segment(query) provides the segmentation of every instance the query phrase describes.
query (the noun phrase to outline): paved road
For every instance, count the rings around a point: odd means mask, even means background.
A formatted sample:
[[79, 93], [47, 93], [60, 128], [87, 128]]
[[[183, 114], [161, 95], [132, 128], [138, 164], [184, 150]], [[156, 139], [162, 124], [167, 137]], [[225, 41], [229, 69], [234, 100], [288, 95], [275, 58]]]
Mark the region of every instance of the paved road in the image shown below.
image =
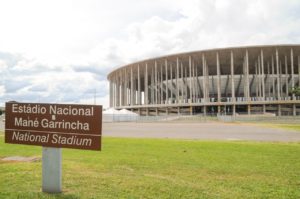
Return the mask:
[[281, 129], [272, 128], [268, 127], [261, 127], [256, 125], [250, 124], [233, 124], [217, 122], [209, 122], [205, 123], [103, 123], [103, 136], [122, 137], [151, 138], [167, 138], [190, 139], [213, 140], [244, 140], [267, 141], [300, 142], [300, 132], [293, 131]]
[[[251, 124], [239, 124], [215, 122], [197, 123], [136, 123], [103, 123], [103, 136], [118, 137], [152, 138], [166, 138], [189, 139], [214, 140], [244, 140], [267, 141], [296, 142], [300, 142], [300, 132], [259, 126]], [[0, 131], [4, 131], [4, 124], [1, 117], [0, 126]]]

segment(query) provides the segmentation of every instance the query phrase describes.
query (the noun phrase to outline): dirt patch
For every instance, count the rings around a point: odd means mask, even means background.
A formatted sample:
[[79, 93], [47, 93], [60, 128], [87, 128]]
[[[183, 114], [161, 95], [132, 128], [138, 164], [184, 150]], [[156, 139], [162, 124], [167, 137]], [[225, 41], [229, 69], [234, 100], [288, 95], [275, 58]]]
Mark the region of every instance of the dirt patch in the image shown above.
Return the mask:
[[15, 156], [11, 156], [9, 157], [5, 157], [1, 159], [1, 161], [6, 162], [37, 162], [41, 161], [41, 158], [39, 157], [34, 157], [36, 156], [30, 157]]

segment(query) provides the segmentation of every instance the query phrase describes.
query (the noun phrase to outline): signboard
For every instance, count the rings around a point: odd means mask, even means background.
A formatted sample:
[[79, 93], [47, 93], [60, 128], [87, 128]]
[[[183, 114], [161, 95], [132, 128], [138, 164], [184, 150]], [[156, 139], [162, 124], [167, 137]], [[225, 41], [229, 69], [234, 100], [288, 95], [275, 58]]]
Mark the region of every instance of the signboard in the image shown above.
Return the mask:
[[6, 105], [5, 139], [5, 143], [36, 145], [49, 147], [70, 148], [94, 150], [101, 150], [102, 106], [90, 105], [57, 104], [43, 104], [8, 102]]

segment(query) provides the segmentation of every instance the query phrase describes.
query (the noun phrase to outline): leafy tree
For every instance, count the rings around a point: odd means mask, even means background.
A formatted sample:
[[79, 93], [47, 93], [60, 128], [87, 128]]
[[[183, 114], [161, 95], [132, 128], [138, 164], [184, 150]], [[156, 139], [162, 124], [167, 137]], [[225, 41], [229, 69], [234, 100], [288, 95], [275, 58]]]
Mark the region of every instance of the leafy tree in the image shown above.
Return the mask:
[[291, 95], [294, 94], [296, 96], [300, 96], [300, 87], [295, 87], [290, 89], [290, 93]]

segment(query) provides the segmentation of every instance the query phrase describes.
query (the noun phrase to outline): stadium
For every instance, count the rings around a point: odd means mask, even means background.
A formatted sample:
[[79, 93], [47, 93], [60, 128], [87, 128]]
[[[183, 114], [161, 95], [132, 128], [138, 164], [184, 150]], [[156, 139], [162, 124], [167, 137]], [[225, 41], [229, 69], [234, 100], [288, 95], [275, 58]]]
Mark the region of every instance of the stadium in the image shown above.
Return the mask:
[[140, 61], [117, 68], [108, 75], [110, 100], [110, 107], [117, 109], [127, 109], [136, 113], [142, 116], [160, 115], [189, 114], [226, 114], [230, 115], [243, 114], [258, 114], [272, 113], [279, 116], [284, 115], [300, 115], [300, 97], [291, 92], [293, 88], [300, 87], [300, 45], [269, 45], [265, 46], [232, 47], [228, 48], [212, 49], [176, 54], [159, 57]]

